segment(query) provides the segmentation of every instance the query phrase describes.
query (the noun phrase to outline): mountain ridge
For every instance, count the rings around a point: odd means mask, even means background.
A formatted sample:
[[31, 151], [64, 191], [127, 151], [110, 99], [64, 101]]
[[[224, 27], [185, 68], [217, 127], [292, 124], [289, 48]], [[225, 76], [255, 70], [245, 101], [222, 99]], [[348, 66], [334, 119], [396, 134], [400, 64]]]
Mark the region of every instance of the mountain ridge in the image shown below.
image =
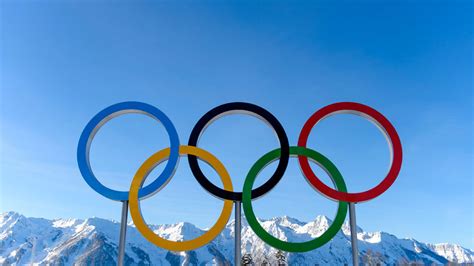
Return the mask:
[[[115, 264], [117, 254], [119, 222], [96, 217], [84, 219], [59, 219], [29, 218], [15, 212], [5, 212], [0, 215], [0, 264], [10, 265], [37, 264], [41, 265], [54, 264], [70, 265], [75, 264]], [[361, 261], [371, 261], [382, 264], [402, 264], [410, 262], [416, 262], [427, 265], [436, 264], [447, 264], [451, 262], [472, 265], [474, 261], [474, 251], [455, 244], [444, 243], [434, 244], [427, 244], [411, 238], [398, 238], [394, 235], [384, 232], [366, 232], [358, 226], [358, 238]], [[216, 239], [209, 244], [196, 250], [187, 252], [170, 252], [156, 247], [141, 236], [132, 223], [128, 223], [125, 264], [133, 265], [231, 265], [233, 261], [234, 244], [233, 233], [233, 220], [226, 227]], [[351, 264], [350, 233], [347, 221], [332, 241], [318, 249], [304, 253], [284, 253], [290, 265], [336, 265]], [[325, 216], [317, 216], [313, 221], [305, 222], [286, 216], [260, 220], [263, 227], [273, 235], [296, 242], [306, 241], [322, 234], [332, 221]], [[258, 265], [264, 261], [274, 264], [276, 250], [263, 243], [243, 219], [242, 224], [242, 252], [251, 254]], [[205, 232], [191, 223], [180, 222], [175, 224], [149, 225], [155, 233], [174, 241], [191, 239]]]

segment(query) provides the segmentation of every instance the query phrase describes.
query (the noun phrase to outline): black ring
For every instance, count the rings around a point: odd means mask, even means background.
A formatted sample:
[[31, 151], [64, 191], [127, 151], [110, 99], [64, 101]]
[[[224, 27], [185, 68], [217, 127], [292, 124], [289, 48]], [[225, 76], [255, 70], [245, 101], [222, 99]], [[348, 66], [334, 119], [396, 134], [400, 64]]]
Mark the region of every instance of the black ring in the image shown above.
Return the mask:
[[[254, 115], [268, 123], [274, 130], [280, 142], [281, 156], [277, 167], [273, 175], [262, 185], [252, 190], [252, 199], [258, 198], [268, 192], [276, 186], [284, 174], [288, 165], [290, 154], [289, 142], [285, 130], [278, 120], [268, 111], [256, 105], [243, 102], [231, 102], [216, 107], [206, 113], [197, 123], [192, 130], [188, 143], [189, 146], [197, 146], [199, 138], [208, 125], [217, 119], [227, 114], [236, 112], [237, 113], [241, 112], [248, 114]], [[210, 193], [219, 198], [227, 200], [242, 201], [242, 192], [233, 192], [222, 189], [211, 183], [201, 170], [196, 156], [188, 155], [188, 160], [192, 173], [201, 186]]]

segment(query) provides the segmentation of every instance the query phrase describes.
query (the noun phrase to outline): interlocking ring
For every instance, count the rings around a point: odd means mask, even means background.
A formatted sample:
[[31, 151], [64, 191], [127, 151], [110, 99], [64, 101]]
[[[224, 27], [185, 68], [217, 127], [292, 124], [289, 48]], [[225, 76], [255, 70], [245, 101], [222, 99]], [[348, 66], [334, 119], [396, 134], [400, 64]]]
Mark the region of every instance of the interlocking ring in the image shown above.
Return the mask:
[[122, 102], [108, 107], [101, 111], [91, 119], [84, 129], [80, 137], [77, 152], [77, 160], [80, 171], [84, 179], [90, 187], [100, 194], [112, 200], [121, 201], [128, 200], [129, 194], [127, 191], [119, 191], [108, 188], [98, 181], [91, 168], [89, 157], [91, 144], [95, 135], [102, 126], [110, 120], [120, 115], [132, 113], [144, 114], [162, 123], [169, 135], [170, 147], [171, 152], [170, 157], [163, 171], [158, 178], [140, 190], [140, 198], [146, 197], [158, 192], [159, 188], [166, 184], [170, 179], [177, 165], [179, 157], [179, 138], [176, 130], [170, 119], [161, 111], [155, 107], [141, 102]]
[[[268, 111], [254, 104], [239, 102], [223, 104], [207, 112], [197, 123], [193, 129], [189, 138], [188, 146], [180, 146], [177, 132], [168, 117], [158, 109], [148, 104], [137, 102], [125, 102], [110, 106], [97, 114], [86, 126], [80, 137], [77, 153], [78, 164], [83, 178], [95, 191], [110, 199], [121, 201], [129, 200], [131, 216], [138, 230], [148, 240], [158, 246], [169, 250], [180, 251], [196, 249], [212, 241], [225, 227], [231, 215], [233, 201], [242, 201], [245, 214], [252, 229], [266, 243], [278, 249], [293, 252], [305, 252], [322, 246], [335, 236], [340, 229], [346, 217], [348, 202], [361, 202], [375, 198], [387, 190], [394, 182], [400, 171], [402, 160], [402, 149], [400, 140], [394, 127], [382, 114], [367, 106], [356, 103], [345, 102], [329, 105], [314, 113], [305, 124], [300, 134], [297, 146], [290, 147], [285, 131], [279, 121]], [[334, 164], [324, 156], [316, 151], [306, 148], [307, 140], [312, 128], [321, 120], [335, 113], [354, 113], [367, 118], [378, 126], [386, 136], [392, 154], [389, 172], [382, 182], [368, 191], [348, 194], [344, 180]], [[339, 201], [337, 214], [329, 229], [317, 238], [303, 243], [292, 243], [283, 241], [270, 235], [259, 223], [253, 211], [252, 200], [265, 194], [275, 187], [283, 176], [288, 164], [290, 155], [297, 156], [304, 176], [316, 190], [331, 199]], [[99, 182], [92, 171], [89, 160], [89, 149], [94, 136], [101, 126], [112, 118], [125, 113], [139, 113], [148, 115], [162, 123], [169, 134], [170, 147], [155, 153], [140, 166], [131, 183], [130, 191], [117, 191], [106, 187]], [[173, 177], [179, 157], [188, 154], [188, 159], [193, 175], [201, 186], [210, 193], [224, 201], [223, 209], [217, 221], [206, 233], [192, 240], [177, 242], [164, 239], [157, 235], [146, 225], [140, 210], [140, 200], [155, 193], [164, 187]], [[230, 176], [220, 161], [210, 153], [197, 147], [199, 138], [208, 125], [220, 117], [235, 112], [254, 115], [269, 124], [275, 131], [280, 143], [280, 147], [262, 156], [252, 167], [248, 173], [241, 192], [234, 192]], [[252, 187], [259, 172], [270, 163], [279, 159], [277, 169], [267, 182], [254, 190]], [[208, 180], [199, 167], [198, 158], [208, 163], [219, 175], [223, 184], [223, 189], [216, 186]], [[336, 190], [322, 183], [310, 168], [308, 159], [314, 160], [331, 178], [336, 188]], [[158, 178], [146, 186], [142, 187], [149, 173], [166, 159], [167, 161], [165, 168]]]
[[341, 102], [326, 106], [314, 113], [307, 121], [304, 125], [299, 137], [298, 146], [306, 147], [308, 137], [313, 127], [322, 120], [334, 114], [346, 113], [359, 115], [367, 119], [377, 126], [384, 134], [388, 143], [391, 154], [390, 167], [386, 177], [375, 187], [364, 192], [353, 193], [349, 193], [335, 190], [323, 183], [312, 170], [308, 162], [307, 157], [301, 156], [298, 157], [301, 168], [304, 175], [315, 188], [324, 195], [334, 200], [350, 202], [363, 202], [374, 198], [380, 195], [388, 189], [395, 181], [400, 171], [402, 162], [402, 146], [398, 135], [393, 125], [381, 113], [370, 107], [362, 104], [351, 102]]
[[[216, 223], [205, 233], [196, 239], [178, 242], [167, 240], [156, 235], [146, 224], [141, 213], [138, 196], [138, 192], [149, 173], [170, 155], [170, 151], [169, 147], [154, 154], [143, 163], [136, 173], [131, 185], [130, 190], [129, 204], [131, 216], [138, 231], [148, 240], [158, 246], [165, 249], [175, 251], [185, 251], [199, 248], [213, 240], [225, 227], [229, 219], [232, 212], [233, 201], [228, 200], [224, 200], [224, 205], [221, 213]], [[229, 191], [233, 190], [231, 179], [227, 171], [221, 162], [214, 156], [208, 152], [199, 148], [191, 146], [181, 146], [179, 151], [181, 155], [193, 155], [198, 157], [210, 165], [219, 175], [225, 189]]]
[[[265, 194], [275, 187], [282, 177], [287, 167], [289, 159], [289, 142], [283, 127], [277, 119], [268, 111], [256, 105], [242, 102], [233, 102], [217, 106], [208, 112], [197, 122], [192, 131], [188, 143], [189, 146], [197, 146], [200, 137], [208, 126], [217, 119], [228, 114], [240, 113], [254, 115], [270, 125], [274, 130], [279, 140], [281, 147], [281, 157], [274, 173], [264, 184], [252, 191], [252, 198], [257, 198]], [[211, 183], [201, 170], [195, 156], [188, 156], [188, 160], [192, 173], [199, 183], [203, 187], [210, 193], [222, 199], [227, 199], [237, 201], [242, 201], [242, 192], [233, 192], [222, 189]]]
[[[348, 206], [347, 202], [339, 201], [336, 217], [330, 227], [320, 236], [310, 241], [297, 243], [287, 242], [279, 239], [271, 235], [261, 226], [256, 217], [252, 206], [251, 189], [259, 172], [272, 162], [280, 158], [281, 149], [276, 149], [262, 156], [251, 168], [245, 180], [243, 191], [243, 209], [249, 225], [258, 237], [271, 246], [278, 249], [289, 252], [306, 252], [317, 248], [325, 244], [334, 237], [343, 225], [347, 212]], [[313, 150], [302, 147], [294, 146], [290, 148], [290, 155], [304, 156], [311, 159], [321, 167], [329, 176], [339, 191], [347, 191], [345, 183], [340, 173], [332, 162], [321, 154]]]

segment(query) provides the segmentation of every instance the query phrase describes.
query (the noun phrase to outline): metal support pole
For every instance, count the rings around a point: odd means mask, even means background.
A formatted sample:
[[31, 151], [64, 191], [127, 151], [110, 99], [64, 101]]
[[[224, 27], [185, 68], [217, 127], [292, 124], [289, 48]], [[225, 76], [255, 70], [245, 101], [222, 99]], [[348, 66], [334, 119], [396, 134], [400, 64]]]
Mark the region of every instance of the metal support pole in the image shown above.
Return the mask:
[[240, 266], [241, 264], [241, 201], [235, 201], [235, 229], [235, 251], [234, 266]]
[[127, 228], [128, 208], [128, 200], [122, 201], [123, 204], [122, 207], [121, 222], [120, 227], [119, 248], [118, 256], [117, 261], [118, 266], [122, 266], [124, 265], [123, 260], [124, 262], [125, 248], [126, 234]]
[[350, 226], [351, 238], [352, 252], [353, 264], [354, 266], [358, 266], [359, 264], [358, 260], [359, 260], [358, 254], [359, 254], [358, 250], [357, 233], [356, 219], [355, 208], [355, 203], [351, 202], [350, 204], [349, 202], [349, 212]]

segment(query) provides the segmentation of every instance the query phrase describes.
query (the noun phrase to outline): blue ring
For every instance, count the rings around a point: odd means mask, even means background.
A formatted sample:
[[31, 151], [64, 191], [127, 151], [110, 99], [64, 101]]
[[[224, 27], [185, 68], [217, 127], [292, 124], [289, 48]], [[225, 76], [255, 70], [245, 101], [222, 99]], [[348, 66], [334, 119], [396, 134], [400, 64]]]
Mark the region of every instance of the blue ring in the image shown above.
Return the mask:
[[162, 123], [169, 135], [170, 147], [170, 155], [166, 165], [162, 173], [151, 183], [139, 190], [139, 198], [143, 198], [149, 196], [157, 192], [165, 185], [169, 182], [177, 166], [179, 158], [179, 148], [180, 144], [178, 134], [170, 119], [161, 111], [155, 107], [141, 102], [121, 102], [108, 107], [101, 111], [90, 120], [84, 129], [79, 140], [77, 151], [77, 159], [79, 168], [82, 175], [87, 184], [98, 193], [111, 200], [122, 201], [128, 200], [129, 195], [129, 191], [119, 191], [108, 188], [98, 181], [91, 168], [89, 158], [90, 145], [96, 133], [104, 123], [117, 116], [128, 113], [138, 113], [147, 115], [157, 120]]

